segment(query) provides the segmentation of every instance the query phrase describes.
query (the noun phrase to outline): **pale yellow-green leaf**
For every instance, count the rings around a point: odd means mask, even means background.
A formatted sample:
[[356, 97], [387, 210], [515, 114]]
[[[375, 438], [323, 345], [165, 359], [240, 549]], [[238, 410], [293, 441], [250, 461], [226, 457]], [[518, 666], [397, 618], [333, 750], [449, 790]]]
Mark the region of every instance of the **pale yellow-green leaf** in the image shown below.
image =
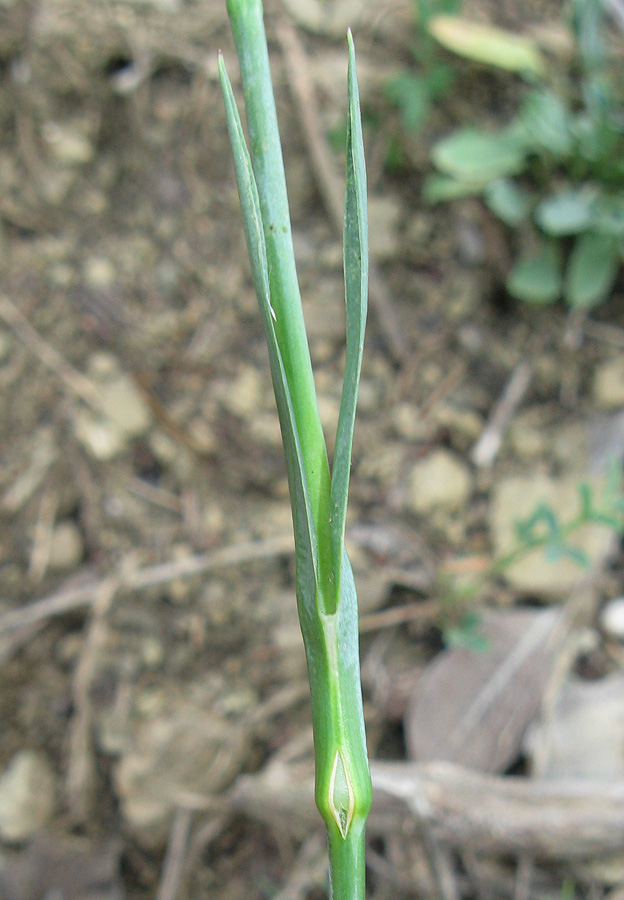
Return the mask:
[[519, 73], [528, 73], [540, 77], [545, 73], [545, 61], [535, 42], [527, 37], [492, 26], [472, 21], [458, 16], [438, 15], [429, 20], [428, 30], [436, 40], [447, 49], [469, 59]]

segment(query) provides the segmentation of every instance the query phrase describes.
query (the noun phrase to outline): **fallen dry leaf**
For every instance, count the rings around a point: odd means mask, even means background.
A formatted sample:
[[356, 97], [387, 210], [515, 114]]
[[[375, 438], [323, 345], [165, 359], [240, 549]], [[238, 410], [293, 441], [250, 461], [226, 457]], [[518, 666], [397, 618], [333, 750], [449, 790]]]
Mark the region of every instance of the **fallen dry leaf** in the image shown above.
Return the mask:
[[555, 627], [561, 619], [561, 611], [551, 609], [538, 611], [524, 609], [481, 613], [481, 631], [487, 642], [487, 649], [481, 652], [460, 648], [449, 649], [438, 655], [420, 675], [404, 716], [404, 727], [409, 756], [418, 761], [446, 760], [485, 772], [503, 773], [519, 755], [523, 734], [538, 711], [544, 687], [552, 665], [557, 645]]

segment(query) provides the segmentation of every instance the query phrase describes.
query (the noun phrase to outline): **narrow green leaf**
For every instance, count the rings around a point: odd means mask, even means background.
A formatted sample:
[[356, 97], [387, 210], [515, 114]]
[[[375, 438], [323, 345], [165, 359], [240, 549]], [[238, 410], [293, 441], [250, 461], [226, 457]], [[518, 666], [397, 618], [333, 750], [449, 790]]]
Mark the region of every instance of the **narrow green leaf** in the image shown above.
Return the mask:
[[484, 190], [484, 200], [493, 213], [502, 221], [511, 227], [516, 227], [528, 218], [530, 211], [530, 199], [528, 194], [523, 190], [511, 179], [498, 179], [489, 183]]
[[354, 425], [363, 349], [367, 309], [368, 281], [368, 239], [366, 177], [362, 129], [353, 40], [349, 31], [347, 159], [344, 236], [344, 266], [346, 321], [346, 360], [331, 479], [331, 538], [336, 594], [339, 598]]
[[434, 145], [432, 152], [433, 162], [439, 170], [460, 180], [485, 183], [490, 180], [504, 176], [518, 174], [525, 166], [527, 155], [526, 144], [517, 131], [509, 129], [501, 132], [491, 133], [473, 129], [461, 129]]
[[590, 308], [596, 306], [608, 297], [613, 287], [620, 265], [617, 244], [613, 239], [605, 235], [587, 233], [577, 239], [569, 259], [566, 275], [564, 292], [567, 302], [574, 308]]
[[476, 22], [458, 16], [438, 15], [430, 19], [428, 25], [429, 32], [444, 47], [466, 58], [482, 63], [496, 66], [505, 70], [541, 77], [545, 71], [544, 60], [535, 42], [530, 38], [492, 26]]
[[552, 245], [546, 245], [534, 256], [517, 261], [508, 276], [506, 282], [507, 289], [511, 295], [526, 302], [537, 305], [542, 305], [551, 303], [558, 299], [561, 293], [562, 280], [560, 254], [557, 247]]
[[274, 325], [286, 374], [304, 462], [309, 497], [315, 525], [322, 581], [328, 583], [331, 573], [331, 552], [329, 528], [330, 502], [330, 474], [325, 441], [320, 420], [295, 262], [282, 150], [273, 91], [261, 0], [226, 0], [240, 66], [251, 157], [262, 218], [272, 307], [275, 312]]
[[580, 233], [586, 230], [591, 225], [596, 194], [592, 188], [583, 187], [578, 189], [569, 190], [547, 198], [538, 205], [535, 212], [535, 218], [539, 226], [549, 235], [556, 237], [566, 236]]
[[302, 585], [306, 608], [310, 616], [316, 614], [315, 603], [319, 572], [317, 544], [301, 446], [283, 360], [274, 325], [275, 314], [271, 302], [265, 241], [257, 187], [240, 119], [230, 83], [222, 58], [219, 57], [218, 65], [225, 104], [228, 129], [233, 152], [237, 184], [253, 280], [267, 340], [272, 378], [285, 452], [289, 481], [294, 498], [293, 514], [297, 559], [297, 573]]
[[425, 78], [407, 72], [399, 75], [388, 82], [385, 89], [386, 97], [399, 108], [403, 125], [411, 131], [416, 131], [421, 128], [429, 113], [431, 102], [431, 95]]

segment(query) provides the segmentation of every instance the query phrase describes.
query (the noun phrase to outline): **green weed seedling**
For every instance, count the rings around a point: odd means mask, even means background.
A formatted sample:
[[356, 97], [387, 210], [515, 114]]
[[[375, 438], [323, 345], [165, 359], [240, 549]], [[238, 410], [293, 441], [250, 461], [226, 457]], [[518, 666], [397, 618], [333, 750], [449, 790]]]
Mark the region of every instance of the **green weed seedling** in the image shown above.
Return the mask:
[[385, 90], [386, 95], [399, 111], [402, 123], [408, 131], [417, 132], [424, 126], [434, 103], [444, 98], [451, 88], [454, 78], [453, 66], [443, 56], [436, 41], [430, 32], [430, 23], [439, 16], [455, 14], [459, 7], [459, 0], [414, 0], [415, 37], [411, 47], [412, 66], [389, 81]]
[[296, 271], [282, 155], [270, 71], [261, 0], [228, 0], [227, 6], [240, 64], [249, 138], [248, 149], [228, 76], [221, 55], [219, 67], [252, 276], [268, 345], [270, 366], [286, 459], [295, 538], [297, 607], [305, 646], [310, 684], [315, 752], [315, 797], [328, 832], [331, 896], [337, 900], [363, 900], [365, 893], [364, 832], [372, 794], [365, 739], [359, 664], [357, 599], [353, 575], [344, 544], [346, 512], [356, 403], [360, 375], [367, 304], [368, 261], [365, 165], [353, 42], [349, 32], [347, 163], [344, 232], [344, 263], [346, 311], [346, 363], [333, 461], [331, 471], [320, 421]]
[[531, 39], [499, 32], [477, 41], [479, 27], [439, 20], [432, 25], [432, 31], [447, 48], [467, 57], [523, 73], [531, 84], [517, 114], [507, 126], [494, 132], [464, 127], [433, 146], [432, 159], [439, 173], [428, 180], [424, 194], [431, 203], [479, 193], [496, 216], [512, 229], [530, 223], [535, 231], [535, 250], [515, 263], [505, 282], [511, 295], [533, 304], [549, 304], [563, 296], [569, 307], [589, 309], [609, 298], [620, 270], [624, 249], [624, 99], [621, 86], [621, 60], [611, 60], [606, 50], [607, 19], [606, 6], [599, 0], [572, 0], [572, 22], [576, 48], [574, 72], [550, 71]]
[[450, 620], [442, 629], [445, 645], [459, 646], [478, 651], [487, 650], [480, 628], [480, 618], [471, 606], [486, 584], [501, 575], [536, 551], [541, 551], [547, 560], [554, 563], [563, 558], [571, 560], [581, 568], [588, 569], [591, 565], [591, 560], [578, 541], [578, 534], [586, 525], [601, 525], [620, 537], [624, 532], [624, 475], [621, 463], [614, 461], [607, 468], [604, 484], [599, 488], [586, 481], [578, 482], [578, 507], [574, 513], [563, 519], [551, 505], [544, 501], [538, 503], [527, 517], [516, 521], [513, 545], [505, 552], [495, 557], [485, 571], [461, 585], [442, 585], [440, 592]]

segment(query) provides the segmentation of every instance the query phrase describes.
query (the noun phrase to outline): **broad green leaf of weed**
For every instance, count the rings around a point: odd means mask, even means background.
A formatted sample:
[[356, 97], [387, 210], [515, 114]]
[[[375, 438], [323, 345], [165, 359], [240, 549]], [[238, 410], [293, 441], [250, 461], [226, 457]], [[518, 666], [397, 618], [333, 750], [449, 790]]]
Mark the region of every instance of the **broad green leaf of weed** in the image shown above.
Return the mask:
[[620, 260], [617, 244], [610, 236], [600, 234], [588, 233], [582, 235], [576, 240], [567, 265], [564, 289], [565, 298], [571, 307], [587, 309], [602, 303], [611, 294], [620, 266]]
[[567, 191], [548, 197], [537, 205], [535, 212], [535, 218], [539, 226], [550, 236], [557, 237], [579, 234], [591, 227], [596, 197], [596, 191], [592, 188], [584, 187]]
[[526, 145], [517, 132], [510, 129], [495, 133], [490, 133], [474, 129], [461, 129], [434, 145], [432, 152], [433, 162], [440, 171], [461, 181], [486, 183], [500, 177], [517, 174], [525, 167], [527, 153]]
[[531, 257], [521, 259], [515, 263], [506, 280], [506, 286], [508, 291], [512, 296], [535, 305], [544, 305], [552, 303], [560, 297], [562, 288], [562, 276], [561, 255], [558, 247], [553, 244], [545, 244], [537, 254]]
[[601, 196], [596, 203], [592, 220], [592, 230], [598, 233], [621, 239], [624, 238], [624, 194], [619, 194], [611, 197]]
[[529, 140], [536, 148], [550, 153], [557, 157], [567, 157], [573, 152], [575, 143], [571, 129], [572, 123], [570, 114], [564, 105], [552, 91], [545, 90], [532, 92], [523, 103], [519, 118], [528, 135]]
[[497, 179], [488, 184], [485, 188], [483, 194], [486, 204], [497, 217], [508, 226], [515, 227], [519, 225], [529, 217], [531, 206], [530, 196], [511, 179]]
[[447, 201], [480, 194], [484, 188], [484, 183], [459, 180], [449, 176], [434, 175], [427, 178], [424, 184], [422, 194], [424, 201], [430, 204]]
[[430, 19], [428, 26], [429, 33], [445, 48], [468, 59], [518, 73], [541, 77], [545, 71], [545, 61], [535, 42], [531, 38], [498, 28], [456, 16], [440, 15]]

